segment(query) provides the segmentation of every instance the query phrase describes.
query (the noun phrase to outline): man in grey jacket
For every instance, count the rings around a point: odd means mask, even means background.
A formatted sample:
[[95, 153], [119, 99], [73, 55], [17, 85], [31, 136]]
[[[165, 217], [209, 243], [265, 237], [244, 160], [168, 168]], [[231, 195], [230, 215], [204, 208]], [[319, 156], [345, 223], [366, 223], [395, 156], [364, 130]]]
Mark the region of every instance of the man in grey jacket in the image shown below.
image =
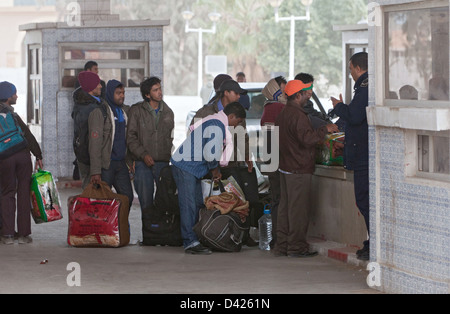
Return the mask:
[[144, 100], [132, 106], [129, 113], [129, 120], [127, 136], [127, 140], [128, 148], [135, 163], [135, 188], [138, 195], [143, 217], [141, 218], [147, 218], [150, 214], [150, 210], [153, 204], [154, 186], [158, 184], [160, 173], [163, 168], [169, 165], [173, 146], [174, 113], [164, 101], [160, 79], [156, 77], [152, 77], [140, 83], [141, 93]]
[[128, 106], [124, 105], [125, 97], [125, 89], [121, 82], [114, 80], [110, 80], [107, 85], [106, 90], [106, 97], [107, 103], [103, 102], [101, 104], [102, 108], [98, 108], [92, 111], [88, 121], [90, 138], [89, 143], [90, 167], [91, 183], [98, 184], [102, 181], [106, 182], [111, 188], [113, 185], [117, 193], [128, 196], [130, 208], [134, 197], [127, 162], [126, 128], [128, 119], [127, 116]]

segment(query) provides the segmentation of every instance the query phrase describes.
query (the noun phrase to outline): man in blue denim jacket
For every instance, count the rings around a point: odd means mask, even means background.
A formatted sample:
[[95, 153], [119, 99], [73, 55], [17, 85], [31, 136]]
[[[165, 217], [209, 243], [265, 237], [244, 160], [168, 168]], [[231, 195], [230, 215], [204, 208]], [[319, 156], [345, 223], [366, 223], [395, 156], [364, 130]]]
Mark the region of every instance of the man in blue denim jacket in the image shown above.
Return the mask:
[[[345, 168], [354, 171], [354, 179], [356, 203], [361, 213], [364, 217], [368, 232], [370, 233], [370, 228], [369, 219], [370, 215], [369, 194], [369, 151], [368, 126], [366, 109], [368, 106], [368, 87], [369, 83], [368, 74], [368, 53], [362, 52], [354, 55], [351, 59], [349, 65], [351, 74], [355, 82], [355, 94], [352, 102], [348, 105], [343, 103], [342, 94], [339, 100], [335, 98], [331, 98], [334, 109], [331, 115], [334, 113], [346, 123], [345, 133], [346, 135], [344, 157]], [[357, 252], [358, 259], [365, 260], [369, 260], [370, 256], [370, 250], [369, 241], [365, 241], [363, 249]]]
[[235, 127], [246, 119], [246, 113], [243, 107], [239, 103], [235, 102], [230, 104], [222, 111], [214, 115], [208, 116], [193, 126], [192, 131], [184, 142], [174, 153], [171, 159], [173, 174], [178, 190], [178, 196], [180, 209], [181, 225], [181, 231], [185, 252], [189, 254], [211, 254], [211, 251], [201, 245], [193, 229], [199, 218], [199, 211], [204, 205], [201, 184], [201, 179], [210, 172], [214, 180], [221, 180], [221, 175], [219, 165], [229, 160], [224, 160], [222, 155], [229, 156], [232, 154], [223, 153], [225, 141], [228, 148], [233, 147], [233, 143], [226, 140], [231, 138], [228, 130], [228, 126]]

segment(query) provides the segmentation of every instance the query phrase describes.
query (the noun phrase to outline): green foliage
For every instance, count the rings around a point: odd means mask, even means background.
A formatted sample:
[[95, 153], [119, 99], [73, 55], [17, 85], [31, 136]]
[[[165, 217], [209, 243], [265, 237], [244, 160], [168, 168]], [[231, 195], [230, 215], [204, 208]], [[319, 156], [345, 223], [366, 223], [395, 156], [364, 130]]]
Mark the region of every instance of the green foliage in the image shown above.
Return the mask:
[[[274, 11], [267, 0], [191, 0], [183, 1], [167, 0], [163, 1], [149, 0], [112, 0], [113, 12], [121, 15], [121, 19], [170, 19], [171, 25], [164, 30], [165, 94], [196, 95], [198, 37], [196, 33], [184, 33], [184, 22], [181, 13], [188, 8], [196, 14], [191, 23], [191, 27], [211, 28], [212, 24], [207, 17], [213, 10], [223, 15], [217, 26], [217, 35], [205, 34], [203, 51], [204, 55], [213, 54], [228, 55], [229, 74], [233, 76], [239, 71], [245, 71], [250, 81], [268, 81], [272, 72], [288, 72], [289, 62], [290, 22], [275, 23]], [[295, 72], [309, 72], [317, 78], [321, 77], [327, 79], [319, 87], [324, 93], [331, 85], [341, 85], [342, 67], [342, 53], [341, 32], [333, 32], [333, 25], [355, 24], [367, 15], [367, 0], [315, 0], [311, 8], [311, 22], [301, 21], [296, 22], [296, 43]], [[285, 0], [279, 10], [280, 16], [305, 15], [305, 9], [299, 0]]]

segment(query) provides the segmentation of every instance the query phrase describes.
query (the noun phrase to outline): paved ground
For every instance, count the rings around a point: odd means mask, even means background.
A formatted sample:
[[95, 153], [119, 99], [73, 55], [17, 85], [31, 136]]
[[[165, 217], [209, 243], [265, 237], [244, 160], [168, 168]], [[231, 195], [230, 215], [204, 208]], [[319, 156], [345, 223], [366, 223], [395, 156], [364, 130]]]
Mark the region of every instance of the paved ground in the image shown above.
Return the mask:
[[[182, 248], [154, 247], [142, 247], [137, 244], [141, 236], [140, 212], [138, 207], [134, 206], [130, 218], [132, 237], [130, 246], [119, 249], [86, 249], [72, 248], [67, 245], [67, 216], [61, 221], [40, 225], [33, 225], [33, 243], [28, 245], [20, 245], [16, 243], [12, 246], [0, 245], [0, 293], [39, 293], [43, 294], [74, 293], [92, 294], [115, 293], [184, 294], [298, 294], [321, 293], [356, 294], [377, 292], [368, 288], [366, 281], [368, 273], [363, 266], [354, 266], [322, 256], [309, 259], [276, 258], [255, 248], [244, 248], [242, 252], [233, 254], [215, 253], [209, 256], [194, 256], [185, 254]], [[68, 264], [76, 262], [80, 267], [80, 287], [70, 287], [67, 282], [75, 278], [72, 267], [67, 271]], [[64, 205], [69, 196], [80, 194], [80, 189], [60, 189], [61, 197]], [[45, 264], [40, 263], [45, 260], [49, 261]]]

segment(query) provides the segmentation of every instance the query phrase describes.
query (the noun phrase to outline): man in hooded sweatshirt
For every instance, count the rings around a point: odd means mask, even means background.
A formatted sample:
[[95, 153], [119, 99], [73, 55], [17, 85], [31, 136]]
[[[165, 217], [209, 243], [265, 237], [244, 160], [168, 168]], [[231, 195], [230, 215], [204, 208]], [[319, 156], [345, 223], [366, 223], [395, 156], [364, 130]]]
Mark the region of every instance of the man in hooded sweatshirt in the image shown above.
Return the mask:
[[[286, 98], [284, 94], [284, 90], [287, 83], [286, 78], [280, 76], [270, 80], [262, 91], [262, 93], [267, 99], [264, 105], [263, 114], [261, 118], [261, 125], [268, 133], [266, 146], [267, 145], [268, 152], [272, 152], [272, 150], [277, 149], [275, 146], [272, 148], [271, 138], [272, 139], [270, 126], [274, 126], [277, 118], [286, 105]], [[281, 193], [280, 186], [280, 174], [278, 170], [268, 174], [270, 185], [271, 196], [272, 198], [271, 207], [273, 223], [272, 231], [273, 243], [276, 243], [277, 227], [277, 216]]]
[[[91, 183], [97, 184], [102, 181], [107, 183], [110, 187], [114, 187], [117, 193], [128, 196], [130, 208], [134, 197], [128, 168], [126, 159], [127, 153], [126, 132], [129, 106], [124, 105], [125, 97], [125, 89], [122, 83], [116, 80], [111, 80], [107, 83], [106, 90], [106, 99], [107, 103], [102, 102], [103, 110], [100, 108], [93, 110], [89, 117], [88, 123], [90, 136], [89, 141], [90, 169]], [[103, 113], [106, 112], [106, 117]]]

